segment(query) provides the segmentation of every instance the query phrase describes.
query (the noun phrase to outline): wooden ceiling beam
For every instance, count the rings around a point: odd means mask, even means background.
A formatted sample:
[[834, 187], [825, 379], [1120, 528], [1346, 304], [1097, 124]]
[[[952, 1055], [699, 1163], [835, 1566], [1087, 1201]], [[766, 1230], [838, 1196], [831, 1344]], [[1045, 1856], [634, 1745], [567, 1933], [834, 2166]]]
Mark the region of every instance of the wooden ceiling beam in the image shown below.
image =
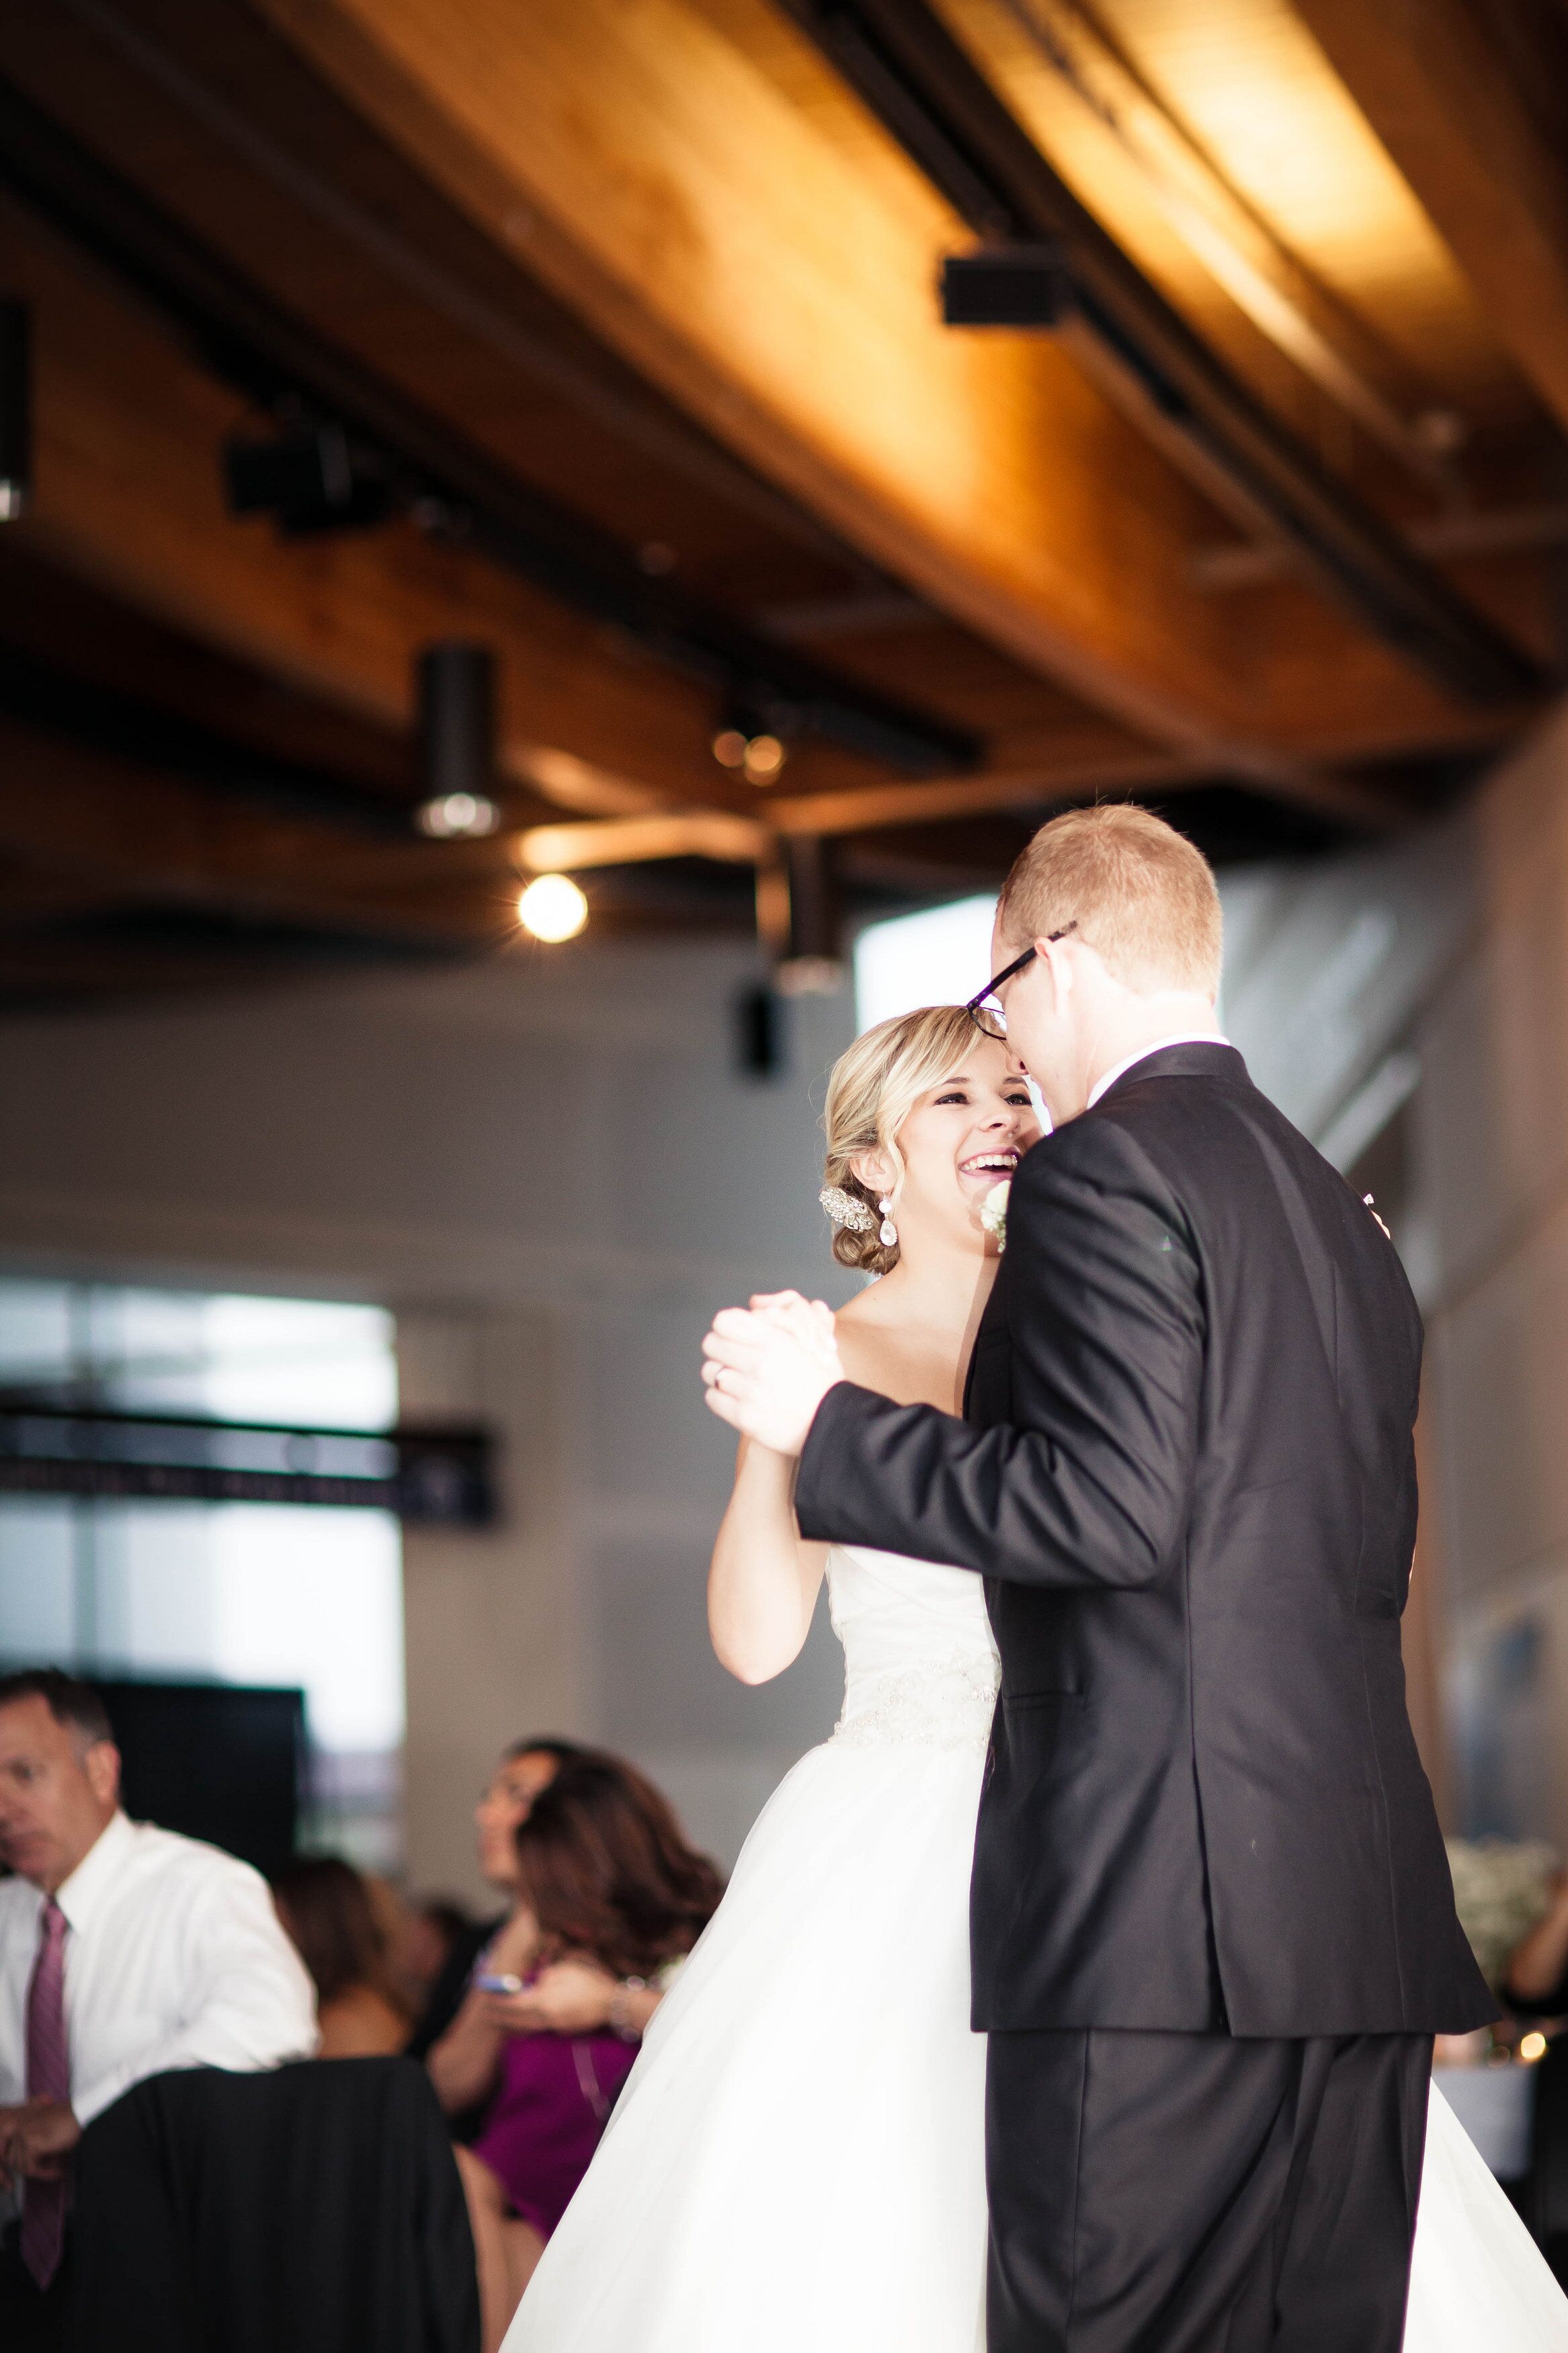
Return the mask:
[[742, 793], [712, 762], [710, 699], [626, 645], [456, 544], [432, 542], [407, 522], [365, 533], [286, 541], [266, 519], [234, 520], [225, 509], [221, 459], [226, 438], [256, 423], [241, 403], [187, 360], [155, 324], [17, 206], [0, 200], [7, 291], [33, 306], [36, 352], [36, 495], [28, 515], [6, 528], [45, 557], [275, 677], [404, 730], [412, 726], [414, 660], [425, 643], [468, 634], [495, 646], [500, 661], [500, 757], [507, 775], [568, 809], [634, 810], [704, 797], [742, 805]]
[[[747, 51], [743, 9], [724, 21], [684, 0], [468, 0], [458, 40], [444, 0], [259, 0], [264, 12], [454, 198], [686, 407], [920, 593], [1128, 724], [1184, 752], [1246, 733], [1248, 711], [1223, 638], [1189, 592], [1185, 551], [1210, 512], [1048, 342], [949, 333], [939, 322], [934, 290], [939, 259], [965, 232], [943, 203], [865, 124], [866, 169]], [[828, 109], [842, 98], [803, 43], [797, 65], [803, 88], [816, 71]], [[753, 46], [764, 58], [779, 30], [767, 21]]]
[[705, 811], [537, 827], [518, 837], [517, 847], [521, 863], [535, 873], [698, 857], [727, 863], [763, 863], [775, 837], [765, 824], [721, 813]]
[[[576, 816], [606, 819], [708, 806], [771, 823], [754, 791], [731, 780], [710, 757], [711, 709], [705, 696], [458, 546], [430, 543], [408, 525], [303, 541], [285, 541], [264, 520], [235, 521], [224, 510], [220, 462], [223, 441], [246, 417], [237, 400], [187, 362], [137, 309], [23, 212], [2, 203], [9, 286], [34, 304], [37, 354], [37, 487], [32, 512], [12, 529], [19, 543], [265, 671], [403, 729], [410, 725], [413, 661], [421, 644], [461, 633], [494, 643], [500, 657], [502, 768], [514, 782]], [[1303, 743], [1288, 757], [1217, 737], [1198, 749], [1151, 750], [1109, 724], [1081, 725], [1023, 762], [999, 740], [993, 772], [911, 785], [829, 785], [854, 765], [805, 745], [787, 771], [803, 801], [834, 807], [826, 831], [1008, 805], [1086, 779], [1089, 791], [1126, 775], [1239, 772], [1271, 797], [1333, 805], [1340, 816], [1375, 826], [1401, 813], [1377, 807], [1319, 771]]]
[[[1311, 724], [1297, 726], [1288, 749], [1206, 728], [1190, 741], [1151, 749], [1113, 726], [1078, 723], [1033, 757], [998, 740], [987, 771], [917, 785], [875, 783], [876, 771], [804, 745], [790, 764], [788, 796], [760, 796], [725, 776], [710, 756], [710, 700], [616, 640], [456, 546], [434, 544], [405, 525], [362, 536], [286, 543], [265, 522], [235, 522], [224, 511], [219, 480], [220, 447], [247, 412], [173, 344], [164, 330], [25, 211], [1, 205], [8, 289], [33, 299], [39, 327], [39, 498], [35, 516], [14, 530], [43, 553], [268, 672], [405, 730], [414, 651], [434, 636], [469, 633], [493, 641], [501, 654], [503, 764], [512, 780], [574, 815], [608, 818], [725, 807], [742, 828], [840, 831], [955, 817], [1058, 797], [1229, 776], [1343, 821], [1375, 828], [1409, 814], [1405, 806], [1326, 774], [1314, 755], [1313, 725], [1332, 736], [1341, 713], [1316, 687], [1301, 698]], [[1395, 738], [1414, 723], [1425, 741], [1474, 724], [1418, 681], [1404, 680], [1373, 646], [1358, 639], [1354, 665], [1333, 660], [1331, 619], [1321, 617], [1329, 650], [1315, 640], [1297, 671], [1331, 670]], [[1188, 559], [1182, 554], [1182, 595], [1195, 607]], [[475, 874], [491, 871], [500, 844], [475, 860]]]
[[[534, 871], [577, 871], [694, 855], [739, 863], [761, 861], [781, 837], [861, 835], [913, 825], [942, 824], [1013, 810], [1027, 812], [1059, 804], [1144, 793], [1175, 793], [1215, 784], [1214, 767], [1165, 754], [1100, 749], [1000, 767], [984, 775], [867, 788], [849, 793], [769, 796], [753, 822], [702, 812], [533, 828], [515, 837], [518, 862]], [[1272, 797], [1357, 833], [1388, 832], [1414, 814], [1413, 803], [1356, 781], [1286, 765], [1274, 778], [1256, 780]]]
[[1121, 391], [1145, 434], [1211, 495], [1244, 517], [1244, 527], [1279, 531], [1309, 558], [1317, 581], [1361, 627], [1409, 659], [1448, 693], [1491, 705], [1539, 690], [1542, 676], [1526, 649], [1415, 555], [1402, 536], [1221, 356], [1070, 188], [971, 52], [929, 0], [783, 0], [918, 166], [984, 241], [1043, 243], [1057, 259], [1060, 340], [1071, 343], [1087, 372]]
[[1173, 790], [1207, 781], [1170, 760], [1100, 760], [1036, 766], [1009, 776], [868, 794], [777, 797], [756, 820], [703, 810], [537, 828], [483, 840], [447, 843], [367, 841], [343, 828], [286, 818], [0, 715], [0, 933], [12, 928], [13, 899], [5, 873], [21, 869], [16, 913], [39, 923], [132, 903], [145, 909], [184, 907], [246, 921], [280, 923], [351, 942], [425, 948], [504, 947], [517, 936], [515, 903], [520, 873], [560, 868], [584, 870], [688, 857], [762, 865], [786, 833], [858, 834], [903, 823], [941, 821], [1136, 788]]
[[[265, 14], [461, 206], [681, 404], [921, 595], [1168, 750], [1251, 777], [1267, 756], [1276, 663], [1288, 682], [1298, 658], [1288, 631], [1237, 634], [1192, 594], [1190, 550], [1213, 533], [1213, 512], [1048, 338], [953, 333], [940, 326], [932, 286], [939, 259], [968, 232], [803, 47], [773, 70], [786, 38], [761, 0], [740, 0], [721, 13], [690, 0], [539, 0], [521, 12], [502, 0], [466, 0], [459, 40], [443, 0], [257, 0]], [[1427, 717], [1446, 701], [1383, 647], [1374, 648], [1380, 695], [1395, 709], [1415, 684]], [[1320, 691], [1331, 702], [1339, 668], [1330, 650]], [[1330, 648], [1360, 638], [1337, 623]]]
[[1568, 174], [1510, 76], [1504, 51], [1485, 26], [1483, 11], [1449, 0], [1294, 0], [1294, 5], [1464, 270], [1481, 307], [1519, 365], [1562, 423], [1568, 425]]
[[1427, 492], [1451, 500], [1458, 487], [1452, 462], [1426, 446], [1412, 419], [1429, 395], [1391, 348], [1245, 198], [1103, 16], [1079, 1], [950, 0], [944, 12], [1038, 144], [1100, 218], [1150, 269], [1148, 247], [1125, 236], [1127, 187], [1135, 185], [1151, 212], [1263, 339]]
[[[858, 793], [783, 797], [769, 803], [769, 816], [781, 833], [837, 834], [946, 821], [1002, 811], [1148, 792], [1167, 793], [1211, 784], [1236, 775], [1236, 765], [1173, 754], [1107, 750], [1001, 766], [983, 776], [934, 780], [922, 787], [882, 786]], [[1248, 779], [1258, 792], [1369, 835], [1389, 831], [1410, 817], [1409, 807], [1387, 795], [1305, 765], [1282, 761], [1253, 774]]]
[[713, 705], [790, 710], [795, 731], [913, 774], [977, 762], [982, 745], [971, 731], [875, 690], [752, 630], [743, 617], [643, 567], [627, 545], [478, 445], [459, 419], [435, 411], [289, 305], [280, 303], [162, 206], [102, 162], [22, 95], [0, 81], [0, 178], [200, 353], [209, 368], [272, 421], [296, 417], [300, 407], [332, 423], [382, 485], [391, 510], [412, 513], [594, 624], [624, 631], [654, 660], [700, 682]]
[[116, 899], [201, 908], [320, 928], [351, 937], [438, 945], [503, 936], [515, 926], [504, 866], [476, 875], [461, 844], [376, 845], [329, 826], [281, 818], [0, 715], [0, 853], [87, 900]]

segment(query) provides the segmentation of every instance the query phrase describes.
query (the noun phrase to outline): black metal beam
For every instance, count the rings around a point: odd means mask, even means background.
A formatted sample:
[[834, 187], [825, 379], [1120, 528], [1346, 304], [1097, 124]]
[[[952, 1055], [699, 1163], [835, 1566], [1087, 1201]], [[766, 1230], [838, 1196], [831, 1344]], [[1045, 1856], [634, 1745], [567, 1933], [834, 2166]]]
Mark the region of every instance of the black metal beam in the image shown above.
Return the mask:
[[1079, 314], [1139, 381], [1159, 409], [1272, 519], [1356, 616], [1444, 688], [1479, 703], [1514, 700], [1542, 691], [1548, 682], [1537, 660], [1475, 608], [1253, 396], [1073, 195], [994, 88], [925, 0], [779, 0], [971, 228], [984, 240], [1050, 245], [1059, 250]]
[[39, 1399], [0, 1401], [0, 1492], [81, 1497], [261, 1503], [387, 1510], [407, 1523], [485, 1525], [495, 1517], [489, 1432], [475, 1428], [407, 1429], [366, 1432], [220, 1421], [198, 1415], [140, 1413]]
[[395, 478], [400, 501], [435, 530], [454, 535], [576, 610], [626, 629], [661, 660], [710, 687], [721, 702], [763, 714], [775, 733], [816, 735], [915, 775], [962, 770], [978, 763], [984, 746], [973, 733], [879, 693], [765, 638], [721, 609], [640, 570], [631, 551], [498, 464], [458, 432], [266, 294], [130, 183], [104, 165], [9, 83], [0, 80], [0, 183], [133, 290], [194, 348], [204, 365], [280, 420], [342, 426]]

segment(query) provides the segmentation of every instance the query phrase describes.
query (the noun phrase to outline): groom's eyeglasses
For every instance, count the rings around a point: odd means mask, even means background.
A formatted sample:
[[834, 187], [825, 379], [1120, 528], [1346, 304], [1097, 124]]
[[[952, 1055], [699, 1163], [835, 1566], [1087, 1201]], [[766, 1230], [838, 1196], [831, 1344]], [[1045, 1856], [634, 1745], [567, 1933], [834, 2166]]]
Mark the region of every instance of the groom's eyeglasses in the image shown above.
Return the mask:
[[[999, 993], [1005, 985], [1026, 967], [1037, 957], [1037, 948], [1032, 944], [989, 981], [984, 989], [969, 1001], [964, 1009], [983, 1034], [994, 1039], [1005, 1039], [1007, 1033], [1007, 1018]], [[1046, 944], [1055, 944], [1078, 929], [1076, 919], [1047, 936]]]

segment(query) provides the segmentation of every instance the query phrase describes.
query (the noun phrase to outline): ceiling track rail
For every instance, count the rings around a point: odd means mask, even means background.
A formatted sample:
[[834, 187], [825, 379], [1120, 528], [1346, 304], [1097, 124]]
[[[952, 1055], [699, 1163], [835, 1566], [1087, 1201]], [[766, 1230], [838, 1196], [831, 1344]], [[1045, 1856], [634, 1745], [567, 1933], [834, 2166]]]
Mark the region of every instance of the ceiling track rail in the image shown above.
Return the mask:
[[1477, 610], [1262, 405], [1182, 317], [1073, 194], [927, 0], [778, 0], [966, 224], [982, 240], [1050, 245], [1058, 249], [1078, 316], [1173, 426], [1269, 520], [1358, 618], [1447, 691], [1481, 704], [1514, 702], [1542, 692], [1550, 681], [1535, 658]]
[[432, 533], [455, 537], [577, 612], [625, 630], [655, 658], [710, 689], [721, 703], [761, 715], [775, 733], [816, 737], [915, 776], [960, 772], [979, 765], [984, 746], [973, 733], [872, 691], [757, 632], [670, 583], [644, 575], [629, 550], [499, 465], [456, 431], [256, 287], [131, 184], [100, 162], [8, 83], [0, 79], [0, 185], [137, 295], [179, 334], [206, 368], [278, 419], [330, 423], [349, 432], [395, 477], [401, 500]]

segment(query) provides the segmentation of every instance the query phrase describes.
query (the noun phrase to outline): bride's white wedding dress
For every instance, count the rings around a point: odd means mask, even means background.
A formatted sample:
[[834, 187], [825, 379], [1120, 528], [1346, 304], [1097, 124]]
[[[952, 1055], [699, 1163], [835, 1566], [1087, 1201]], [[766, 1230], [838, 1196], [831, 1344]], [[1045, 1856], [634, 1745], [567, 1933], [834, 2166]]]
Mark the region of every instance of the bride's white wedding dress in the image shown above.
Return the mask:
[[[545, 2252], [506, 2341], [505, 2353], [983, 2353], [984, 2339], [984, 2038], [970, 2031], [967, 1906], [975, 1815], [999, 1670], [979, 1579], [970, 1572], [857, 1547], [835, 1547], [826, 1568], [833, 1622], [847, 1654], [847, 1694], [837, 1730], [792, 1770], [754, 1825], [721, 1908], [657, 2015], [588, 2173]], [[1484, 2162], [1434, 2090], [1405, 2353], [1568, 2353], [1568, 2304]]]

